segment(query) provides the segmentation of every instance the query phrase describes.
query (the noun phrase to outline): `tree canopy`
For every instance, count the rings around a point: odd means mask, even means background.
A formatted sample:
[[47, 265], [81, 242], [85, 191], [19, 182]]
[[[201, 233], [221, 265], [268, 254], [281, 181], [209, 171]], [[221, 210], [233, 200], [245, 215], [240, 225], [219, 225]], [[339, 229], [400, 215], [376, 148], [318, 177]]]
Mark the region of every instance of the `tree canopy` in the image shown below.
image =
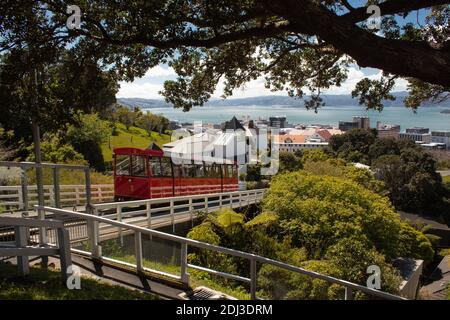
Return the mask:
[[[72, 13], [67, 13], [67, 0], [6, 0], [1, 2], [0, 51], [5, 52], [27, 48], [69, 47], [84, 56], [92, 56], [104, 68], [115, 71], [117, 79], [131, 80], [144, 74], [148, 69], [162, 63], [171, 65], [178, 75], [177, 80], [165, 82], [163, 93], [167, 101], [187, 110], [194, 106], [204, 104], [211, 96], [220, 80], [225, 79], [224, 96], [229, 96], [233, 90], [260, 76], [265, 76], [266, 86], [274, 90], [286, 90], [291, 96], [302, 97], [307, 90], [313, 95], [306, 103], [307, 108], [317, 108], [323, 104], [319, 94], [324, 90], [342, 84], [347, 77], [349, 65], [382, 69], [384, 74], [381, 80], [364, 79], [356, 85], [353, 95], [369, 108], [382, 109], [382, 99], [394, 99], [389, 93], [399, 77], [409, 81], [410, 96], [404, 101], [409, 107], [418, 107], [422, 101], [429, 99], [440, 100], [448, 98], [450, 83], [449, 0], [399, 0], [371, 1], [317, 0], [279, 0], [275, 1], [237, 0], [210, 1], [160, 0], [77, 1], [82, 13], [79, 27], [69, 29], [66, 24]], [[367, 7], [372, 4], [378, 4], [381, 14], [380, 30], [369, 28], [367, 21], [373, 13]], [[419, 10], [427, 17], [423, 21], [412, 19]]]
[[81, 57], [75, 52], [57, 48], [42, 48], [34, 50], [28, 49], [11, 51], [0, 56], [0, 123], [6, 130], [13, 130], [17, 141], [22, 137], [27, 141], [31, 140], [31, 120], [37, 121], [42, 127], [41, 133], [54, 132], [65, 127], [67, 123], [74, 123], [78, 119], [77, 115], [79, 111], [90, 112], [103, 111], [115, 103], [115, 95], [118, 88], [110, 73], [103, 71], [93, 58]]
[[[322, 174], [314, 174], [301, 170], [280, 174], [274, 177], [263, 203], [262, 211], [254, 217], [248, 214], [236, 213], [229, 209], [222, 209], [212, 214], [208, 214], [201, 224], [193, 228], [188, 234], [190, 238], [261, 255], [318, 272], [365, 285], [367, 278], [367, 266], [378, 265], [382, 272], [382, 290], [397, 293], [401, 279], [392, 264], [392, 260], [398, 257], [420, 258], [430, 262], [434, 253], [431, 243], [425, 235], [400, 219], [387, 198], [371, 191], [361, 182], [361, 178], [351, 174], [351, 169], [341, 165], [340, 169], [352, 178], [335, 176], [323, 174], [325, 166], [320, 170]], [[342, 298], [343, 288], [307, 276], [296, 274], [270, 265], [258, 264], [258, 295], [270, 299], [325, 299]], [[241, 259], [222, 254], [209, 252], [202, 250], [194, 250], [188, 258], [196, 264], [226, 272], [248, 275], [250, 265]], [[331, 159], [322, 162], [326, 165]], [[307, 160], [305, 167], [310, 166]], [[366, 182], [371, 178], [365, 177]]]

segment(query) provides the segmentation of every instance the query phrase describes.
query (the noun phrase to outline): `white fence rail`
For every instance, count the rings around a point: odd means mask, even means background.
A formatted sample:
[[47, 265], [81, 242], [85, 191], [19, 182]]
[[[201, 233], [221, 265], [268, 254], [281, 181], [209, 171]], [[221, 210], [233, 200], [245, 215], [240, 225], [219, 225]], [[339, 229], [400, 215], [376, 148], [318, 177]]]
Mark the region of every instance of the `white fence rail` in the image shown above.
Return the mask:
[[[25, 198], [22, 186], [0, 186], [0, 206], [2, 206], [8, 210], [23, 210], [26, 208], [25, 201], [28, 201], [28, 208], [38, 203], [38, 197], [37, 186], [33, 185], [27, 187], [27, 194]], [[61, 206], [86, 205], [86, 185], [59, 185], [59, 201]], [[114, 189], [112, 184], [99, 184], [97, 185], [91, 185], [91, 199], [95, 202], [103, 202], [113, 200], [114, 196]], [[56, 206], [55, 187], [52, 185], [44, 185], [44, 194], [45, 204], [48, 205]]]
[[[243, 282], [249, 285], [250, 293], [252, 299], [258, 299], [257, 294], [257, 267], [261, 265], [268, 264], [289, 271], [343, 286], [345, 289], [345, 299], [349, 300], [353, 299], [353, 291], [361, 291], [369, 295], [384, 299], [399, 300], [403, 300], [404, 298], [374, 289], [322, 274], [261, 256], [219, 246], [146, 228], [122, 222], [91, 214], [79, 213], [66, 210], [48, 207], [39, 207], [38, 209], [55, 215], [70, 216], [85, 220], [87, 223], [89, 232], [90, 252], [72, 249], [74, 251], [88, 255], [93, 258], [124, 265], [126, 267], [131, 267], [137, 272], [146, 271], [163, 274], [189, 285], [189, 276], [188, 269], [195, 269], [226, 278]], [[147, 235], [153, 237], [175, 242], [181, 247], [180, 256], [180, 274], [176, 275], [151, 269], [144, 267], [143, 248], [142, 235]], [[100, 224], [104, 224], [122, 230], [130, 230], [134, 235], [134, 249], [135, 263], [125, 262], [109, 258], [102, 255], [100, 243]], [[188, 263], [188, 251], [193, 248], [202, 249], [246, 259], [249, 263], [249, 276], [232, 274]]]
[[[132, 201], [92, 204], [93, 214], [117, 221], [125, 221], [131, 224], [143, 226], [150, 228], [156, 228], [170, 225], [174, 228], [177, 223], [192, 221], [198, 212], [202, 212], [206, 213], [223, 208], [238, 208], [258, 203], [262, 200], [266, 189], [251, 190], [183, 196]], [[107, 229], [117, 229], [113, 227], [101, 225], [101, 231], [107, 233]]]

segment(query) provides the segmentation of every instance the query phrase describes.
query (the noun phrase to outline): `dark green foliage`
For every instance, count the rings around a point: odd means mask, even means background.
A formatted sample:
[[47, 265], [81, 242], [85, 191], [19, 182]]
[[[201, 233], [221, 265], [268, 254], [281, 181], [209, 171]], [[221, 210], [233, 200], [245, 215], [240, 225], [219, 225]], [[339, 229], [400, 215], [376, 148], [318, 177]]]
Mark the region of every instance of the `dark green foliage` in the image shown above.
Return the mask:
[[[324, 104], [320, 95], [324, 90], [339, 86], [347, 79], [349, 68], [355, 64], [384, 70], [381, 80], [365, 78], [356, 87], [353, 94], [368, 108], [381, 109], [383, 99], [391, 99], [390, 91], [399, 77], [407, 79], [410, 84], [411, 97], [406, 104], [414, 108], [426, 99], [448, 98], [449, 74], [448, 36], [449, 10], [443, 1], [416, 1], [410, 5], [408, 1], [380, 3], [383, 20], [380, 31], [366, 28], [367, 8], [373, 1], [358, 2], [358, 9], [340, 0], [316, 1], [304, 1], [286, 0], [273, 2], [267, 1], [203, 1], [156, 0], [78, 1], [82, 14], [79, 29], [67, 29], [66, 1], [2, 0], [1, 5], [0, 52], [32, 47], [34, 60], [47, 60], [54, 55], [53, 48], [68, 48], [79, 55], [81, 61], [92, 56], [104, 70], [114, 72], [115, 79], [130, 81], [137, 77], [142, 77], [148, 69], [162, 63], [169, 64], [177, 73], [177, 79], [165, 81], [163, 93], [167, 101], [184, 110], [203, 105], [212, 95], [220, 80], [224, 81], [223, 96], [230, 96], [234, 90], [259, 77], [264, 77], [266, 86], [272, 90], [285, 91], [290, 95], [301, 99], [306, 91], [312, 92], [310, 99], [304, 102], [305, 107], [316, 110]], [[426, 23], [413, 23], [411, 18], [406, 25], [403, 19], [417, 10], [426, 13]]]
[[30, 52], [17, 50], [1, 56], [0, 75], [0, 123], [5, 129], [14, 131], [16, 142], [21, 138], [31, 142], [31, 120], [35, 119], [40, 125], [42, 134], [48, 132], [53, 133], [60, 129], [65, 128], [68, 123], [76, 123], [78, 119], [76, 114], [80, 111], [89, 112], [103, 111], [115, 102], [115, 95], [117, 91], [117, 86], [110, 74], [101, 71], [93, 57], [82, 59], [72, 52], [53, 48], [50, 52]]
[[421, 149], [416, 147], [409, 147], [400, 150], [400, 155], [384, 155], [375, 160], [372, 167], [376, 174], [377, 178], [383, 181], [389, 193], [390, 198], [394, 205], [399, 209], [420, 213], [425, 213], [431, 215], [440, 215], [445, 216], [449, 214], [449, 208], [445, 209], [444, 200], [446, 196], [446, 192], [442, 183], [442, 179], [436, 171], [436, 163], [432, 156]]
[[373, 131], [361, 129], [353, 129], [341, 135], [333, 135], [330, 140], [329, 144], [334, 153], [340, 157], [352, 162], [359, 162], [367, 164], [370, 164], [369, 152], [371, 145], [376, 141], [376, 135]]

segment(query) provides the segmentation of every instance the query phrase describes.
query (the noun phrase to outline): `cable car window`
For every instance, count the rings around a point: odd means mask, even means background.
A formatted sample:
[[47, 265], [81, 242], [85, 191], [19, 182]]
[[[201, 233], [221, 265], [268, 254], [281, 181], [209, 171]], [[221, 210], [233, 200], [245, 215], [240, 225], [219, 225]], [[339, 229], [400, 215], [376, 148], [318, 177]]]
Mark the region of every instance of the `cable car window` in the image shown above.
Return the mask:
[[149, 160], [151, 175], [153, 177], [157, 177], [161, 176], [161, 166], [160, 157], [151, 157]]
[[182, 165], [180, 168], [180, 176], [184, 178], [189, 177], [189, 165]]
[[188, 176], [191, 177], [196, 177], [196, 165], [194, 164], [190, 164], [192, 165], [188, 165]]
[[195, 165], [196, 171], [196, 175], [194, 176], [201, 178], [201, 177], [205, 177], [204, 166], [203, 164], [199, 164]]
[[128, 155], [116, 155], [116, 175], [123, 176], [129, 176], [130, 174], [130, 156]]
[[147, 171], [146, 158], [143, 156], [132, 156], [132, 164], [131, 168], [132, 176], [143, 177], [147, 177], [148, 175]]
[[232, 165], [228, 165], [228, 170], [229, 178], [233, 178], [234, 176], [234, 169], [233, 171], [234, 167], [233, 169], [234, 166]]
[[237, 166], [235, 165], [230, 166], [232, 167], [232, 173], [233, 171], [232, 178], [235, 178], [236, 179], [238, 175], [238, 173]]
[[211, 169], [211, 177], [218, 178], [220, 177], [220, 165], [216, 164], [212, 164]]
[[211, 166], [209, 164], [205, 164], [204, 167], [204, 177], [209, 177], [207, 178], [211, 177]]
[[223, 176], [224, 178], [228, 178], [229, 177], [228, 172], [228, 165], [224, 164], [223, 167]]
[[173, 164], [172, 167], [173, 165], [173, 176], [176, 177], [181, 177], [181, 167], [182, 166], [178, 165]]
[[161, 158], [161, 176], [164, 177], [172, 177], [172, 170], [171, 163], [171, 159], [166, 157], [162, 157], [164, 158]]

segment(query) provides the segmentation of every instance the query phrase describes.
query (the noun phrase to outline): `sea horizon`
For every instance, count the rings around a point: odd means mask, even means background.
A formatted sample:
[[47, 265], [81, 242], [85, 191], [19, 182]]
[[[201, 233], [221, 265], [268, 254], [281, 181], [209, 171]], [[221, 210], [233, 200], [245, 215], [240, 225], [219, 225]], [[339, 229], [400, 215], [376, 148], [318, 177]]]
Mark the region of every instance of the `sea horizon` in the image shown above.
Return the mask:
[[448, 108], [443, 106], [431, 106], [419, 108], [416, 112], [403, 106], [393, 106], [385, 107], [381, 112], [372, 110], [366, 111], [364, 107], [352, 106], [326, 106], [319, 109], [317, 113], [312, 110], [307, 110], [302, 106], [297, 107], [280, 105], [268, 106], [249, 105], [239, 106], [223, 106], [207, 105], [209, 106], [196, 107], [189, 111], [185, 112], [179, 109], [165, 107], [157, 108], [143, 108], [142, 110], [162, 115], [173, 121], [178, 121], [182, 123], [189, 122], [199, 121], [216, 124], [229, 120], [234, 116], [239, 120], [246, 116], [250, 116], [251, 119], [267, 119], [271, 116], [286, 116], [288, 124], [299, 124], [306, 125], [317, 124], [338, 126], [339, 121], [350, 121], [353, 116], [369, 116], [371, 127], [376, 127], [376, 122], [380, 121], [385, 124], [399, 124], [402, 131], [410, 127], [425, 127], [431, 130], [450, 130], [450, 114], [444, 114], [440, 112], [443, 110], [448, 110]]

